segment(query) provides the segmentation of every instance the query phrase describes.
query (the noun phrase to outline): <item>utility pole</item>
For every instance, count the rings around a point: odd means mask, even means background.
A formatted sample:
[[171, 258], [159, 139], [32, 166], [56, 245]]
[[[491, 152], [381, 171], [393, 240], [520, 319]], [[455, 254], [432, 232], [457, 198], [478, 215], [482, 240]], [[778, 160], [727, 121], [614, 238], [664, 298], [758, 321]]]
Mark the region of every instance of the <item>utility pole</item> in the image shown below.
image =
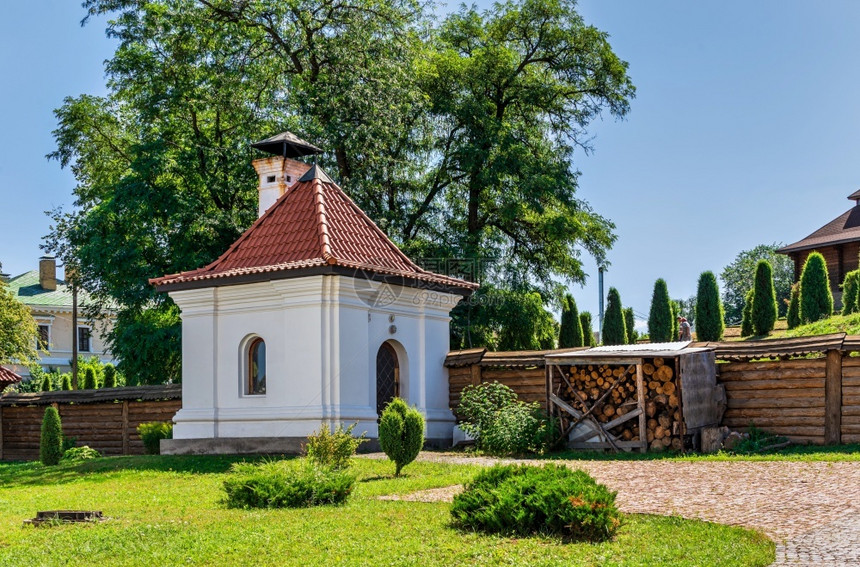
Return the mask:
[[68, 280], [70, 281], [72, 293], [72, 365], [72, 388], [75, 390], [79, 389], [78, 382], [78, 305], [77, 288], [75, 280], [75, 274], [74, 270], [67, 270], [71, 274], [66, 274]]
[[598, 336], [598, 342], [602, 343], [602, 332], [604, 316], [604, 277], [605, 265], [601, 264], [598, 268], [599, 274], [598, 282], [599, 286], [599, 310], [598, 317], [599, 321]]

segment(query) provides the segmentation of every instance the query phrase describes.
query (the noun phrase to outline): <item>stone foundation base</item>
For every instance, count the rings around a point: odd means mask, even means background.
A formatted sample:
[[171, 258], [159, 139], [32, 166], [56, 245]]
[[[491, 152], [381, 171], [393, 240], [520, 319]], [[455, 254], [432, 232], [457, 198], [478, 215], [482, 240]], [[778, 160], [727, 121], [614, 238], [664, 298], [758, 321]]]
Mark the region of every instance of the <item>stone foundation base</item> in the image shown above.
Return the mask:
[[[257, 455], [289, 454], [294, 455], [301, 454], [303, 445], [307, 443], [307, 437], [280, 437], [276, 438], [254, 437], [247, 438], [181, 439], [165, 439], [160, 441], [160, 451], [162, 455], [193, 455], [216, 454]], [[451, 447], [451, 439], [425, 439], [424, 448], [446, 449]], [[377, 452], [381, 450], [377, 439], [371, 439], [359, 447], [358, 453]]]

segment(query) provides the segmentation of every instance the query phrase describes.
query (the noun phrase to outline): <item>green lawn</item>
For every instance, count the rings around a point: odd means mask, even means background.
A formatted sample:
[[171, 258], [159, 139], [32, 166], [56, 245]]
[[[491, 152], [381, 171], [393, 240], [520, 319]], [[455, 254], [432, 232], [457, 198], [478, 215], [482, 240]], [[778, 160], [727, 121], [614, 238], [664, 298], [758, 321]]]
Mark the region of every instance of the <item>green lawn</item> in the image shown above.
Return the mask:
[[[466, 482], [477, 469], [473, 466], [417, 462], [405, 468], [405, 478], [392, 479], [393, 466], [389, 462], [358, 458], [355, 467], [360, 477], [355, 492], [346, 506], [295, 510], [228, 510], [221, 502], [221, 483], [234, 459], [226, 457], [119, 457], [48, 468], [35, 463], [0, 464], [0, 566], [71, 565], [297, 565], [308, 566], [405, 565], [496, 565], [671, 566], [768, 565], [774, 558], [774, 546], [767, 538], [749, 530], [671, 517], [630, 515], [613, 542], [598, 544], [563, 544], [547, 538], [506, 538], [459, 532], [449, 526], [449, 504], [382, 501], [375, 497]], [[45, 509], [99, 509], [111, 520], [95, 525], [70, 525], [36, 528], [22, 525], [22, 521]]]

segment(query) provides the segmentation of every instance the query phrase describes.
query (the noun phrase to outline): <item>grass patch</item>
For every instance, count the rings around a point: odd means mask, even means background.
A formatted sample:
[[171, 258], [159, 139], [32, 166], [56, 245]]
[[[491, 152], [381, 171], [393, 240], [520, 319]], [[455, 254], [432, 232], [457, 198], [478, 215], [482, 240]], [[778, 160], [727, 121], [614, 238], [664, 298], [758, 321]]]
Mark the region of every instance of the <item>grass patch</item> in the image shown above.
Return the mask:
[[[35, 463], [0, 464], [0, 566], [91, 564], [128, 565], [247, 565], [298, 564], [310, 566], [483, 564], [487, 565], [630, 565], [673, 566], [768, 565], [774, 558], [774, 544], [753, 531], [672, 517], [629, 515], [613, 541], [599, 544], [563, 544], [548, 538], [513, 538], [459, 532], [451, 526], [450, 504], [378, 501], [379, 494], [401, 494], [466, 482], [479, 470], [476, 466], [415, 462], [401, 478], [394, 478], [389, 462], [357, 457], [353, 470], [358, 476], [354, 494], [344, 506], [333, 508], [258, 510], [227, 509], [223, 504], [221, 486], [232, 464], [243, 460], [235, 457], [183, 457], [154, 456], [105, 458], [47, 468]], [[43, 509], [101, 509], [110, 520], [96, 525], [74, 525], [43, 528], [21, 527], [21, 522]]]
[[830, 334], [843, 332], [850, 335], [860, 334], [860, 313], [855, 313], [846, 316], [838, 315], [812, 323], [806, 324], [787, 331], [784, 336], [787, 337], [799, 337]]

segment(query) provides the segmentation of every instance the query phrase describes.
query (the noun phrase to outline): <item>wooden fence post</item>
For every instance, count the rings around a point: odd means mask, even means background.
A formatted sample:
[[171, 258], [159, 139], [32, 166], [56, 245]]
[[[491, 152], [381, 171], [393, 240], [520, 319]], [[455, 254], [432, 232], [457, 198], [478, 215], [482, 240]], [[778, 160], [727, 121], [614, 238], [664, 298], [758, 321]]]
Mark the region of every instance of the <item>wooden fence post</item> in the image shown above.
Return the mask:
[[129, 403], [127, 399], [122, 402], [122, 455], [129, 455], [129, 435], [128, 431], [129, 421], [128, 415], [129, 411]]
[[482, 380], [482, 370], [480, 364], [473, 364], [470, 369], [471, 371], [471, 382], [474, 387], [480, 384]]
[[827, 350], [825, 381], [825, 427], [824, 438], [825, 444], [841, 444], [841, 416], [842, 394], [842, 369], [843, 353], [838, 350]]

